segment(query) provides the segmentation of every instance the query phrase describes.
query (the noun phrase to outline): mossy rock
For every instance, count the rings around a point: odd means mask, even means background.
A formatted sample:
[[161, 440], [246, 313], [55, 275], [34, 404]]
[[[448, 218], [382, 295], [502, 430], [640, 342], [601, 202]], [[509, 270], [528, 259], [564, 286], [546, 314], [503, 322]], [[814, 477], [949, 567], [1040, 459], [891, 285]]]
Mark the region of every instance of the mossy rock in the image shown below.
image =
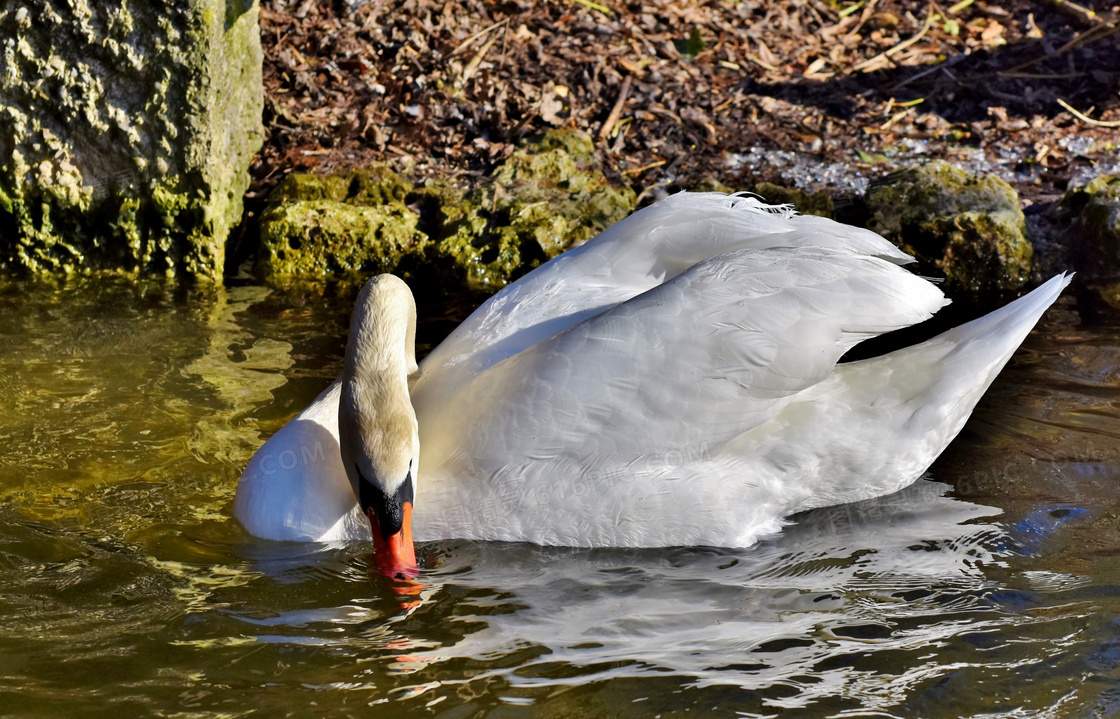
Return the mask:
[[540, 263], [545, 254], [530, 242], [522, 243], [520, 238], [508, 232], [509, 217], [507, 208], [497, 209], [492, 186], [478, 188], [468, 193], [435, 182], [424, 189], [429, 198], [434, 198], [438, 220], [436, 253], [437, 261], [443, 262], [459, 281], [468, 288], [483, 291], [500, 289], [514, 277], [527, 271]]
[[872, 184], [865, 198], [869, 214], [868, 227], [890, 239], [919, 260], [918, 272], [944, 276], [946, 293], [956, 300], [980, 307], [999, 303], [1018, 292], [1029, 279], [1034, 250], [1026, 236], [1026, 224], [1015, 192], [1005, 181], [990, 175], [974, 175], [941, 161], [934, 161], [922, 166], [896, 172]]
[[187, 276], [215, 279], [222, 277], [227, 235], [242, 218], [242, 199], [249, 183], [248, 165], [261, 144], [261, 53], [257, 3], [228, 0], [174, 0], [168, 3], [73, 3], [60, 0], [43, 0], [24, 8], [0, 11], [0, 36], [8, 41], [0, 87], [0, 270], [15, 276], [69, 275], [99, 270]]
[[595, 144], [591, 137], [581, 131], [567, 130], [550, 130], [541, 134], [528, 138], [521, 149], [533, 154], [542, 154], [552, 151], [557, 150], [568, 156], [578, 165], [585, 168], [597, 164], [595, 153]]
[[269, 207], [261, 221], [261, 246], [257, 259], [257, 271], [266, 279], [335, 277], [352, 273], [364, 275], [395, 271], [406, 256], [422, 256], [431, 242], [419, 228], [420, 215], [404, 204], [412, 188], [412, 184], [384, 168], [331, 176], [289, 175], [270, 194]]
[[270, 207], [285, 203], [311, 201], [322, 201], [341, 202], [363, 206], [373, 206], [392, 203], [404, 203], [413, 189], [413, 184], [382, 165], [374, 165], [367, 169], [332, 175], [293, 174], [288, 176], [272, 190], [269, 196]]
[[691, 192], [719, 192], [727, 194], [731, 194], [736, 191], [725, 184], [715, 177], [709, 176], [704, 176], [686, 189]]
[[329, 276], [341, 271], [392, 271], [409, 257], [436, 273], [441, 281], [456, 282], [471, 290], [494, 292], [552, 257], [589, 239], [632, 212], [636, 198], [628, 188], [612, 188], [596, 162], [591, 138], [579, 132], [550, 131], [519, 148], [493, 174], [489, 182], [468, 191], [438, 181], [416, 186], [383, 167], [333, 176], [291, 175], [273, 190], [261, 226], [261, 249], [256, 266], [265, 278]]
[[441, 225], [438, 235], [438, 251], [458, 267], [465, 284], [471, 289], [496, 290], [551, 258], [590, 239], [632, 212], [636, 198], [630, 189], [612, 187], [595, 160], [593, 142], [586, 134], [574, 131], [549, 131], [523, 145], [493, 172], [492, 181], [467, 193], [444, 187], [428, 187], [439, 199]]
[[374, 274], [396, 270], [405, 254], [422, 252], [428, 239], [417, 229], [418, 216], [399, 204], [370, 207], [321, 200], [283, 204], [269, 213], [267, 224], [261, 224], [261, 250], [258, 261], [261, 274], [270, 279], [281, 276], [296, 277], [334, 277], [351, 273]]
[[1086, 185], [1068, 192], [1055, 210], [1059, 218], [1068, 222], [1068, 234], [1072, 265], [1078, 273], [1080, 294], [1083, 301], [1089, 301], [1091, 310], [1105, 309], [1111, 312], [1120, 311], [1120, 175], [1100, 176]]
[[827, 193], [822, 191], [811, 193], [795, 188], [789, 188], [766, 182], [755, 184], [751, 191], [772, 204], [790, 204], [799, 214], [815, 215], [832, 219], [834, 215], [834, 205], [832, 197]]

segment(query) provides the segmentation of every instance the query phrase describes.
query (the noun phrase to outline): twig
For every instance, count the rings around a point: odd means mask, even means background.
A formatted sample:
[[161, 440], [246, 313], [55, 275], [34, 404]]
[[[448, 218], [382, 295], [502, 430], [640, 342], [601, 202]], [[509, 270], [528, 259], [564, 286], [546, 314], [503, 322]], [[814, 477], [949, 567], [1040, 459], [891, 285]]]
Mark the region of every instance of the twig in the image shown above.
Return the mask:
[[1045, 55], [1012, 67], [1002, 72], [1013, 73], [1042, 62], [1046, 61], [1063, 54], [1074, 48], [1086, 45], [1106, 38], [1120, 31], [1120, 26], [1104, 23], [1095, 26], [1090, 30], [1077, 36], [1058, 49]]
[[368, 13], [365, 18], [362, 25], [363, 29], [368, 30], [372, 30], [376, 23], [376, 19], [383, 5], [385, 4], [386, 0], [378, 0], [372, 5], [372, 9]]
[[852, 14], [856, 11], [860, 9], [864, 2], [858, 2], [848, 7], [843, 9], [839, 12], [839, 16], [843, 18], [848, 16]]
[[1083, 72], [1063, 73], [1024, 73], [1007, 71], [995, 73], [998, 77], [1014, 79], [1041, 79], [1045, 80], [1062, 79], [1069, 79], [1081, 77], [1088, 73]]
[[590, 9], [596, 10], [608, 16], [612, 10], [610, 8], [590, 0], [574, 0], [578, 3]]
[[599, 139], [604, 140], [608, 137], [611, 130], [619, 119], [623, 110], [630, 91], [632, 80], [632, 76], [628, 75], [624, 77], [617, 101], [610, 112], [607, 119], [599, 132]]
[[447, 59], [453, 57], [462, 51], [477, 39], [485, 35], [495, 29], [504, 24], [508, 24], [511, 18], [507, 18], [491, 25], [477, 32], [462, 42], [447, 55]]
[[887, 130], [897, 122], [914, 112], [914, 107], [910, 107], [896, 113], [890, 117], [887, 121], [880, 125], [880, 129]]
[[927, 13], [926, 19], [918, 33], [912, 37], [895, 45], [883, 52], [851, 68], [848, 72], [854, 72], [859, 71], [877, 64], [883, 60], [918, 42], [929, 30], [932, 25], [935, 14], [931, 6]]
[[460, 77], [455, 84], [458, 89], [463, 88], [476, 71], [486, 55], [501, 35], [496, 35], [484, 44], [464, 68]]
[[507, 43], [509, 31], [508, 21], [502, 33], [502, 37], [501, 60], [499, 64], [499, 71], [504, 70], [507, 57]]
[[1069, 0], [1050, 0], [1049, 4], [1054, 7], [1057, 11], [1079, 20], [1084, 26], [1091, 26], [1101, 22], [1099, 15], [1092, 10]]
[[836, 20], [838, 17], [837, 13], [831, 8], [819, 0], [811, 0], [811, 3], [818, 12], [831, 16], [830, 19]]
[[871, 0], [864, 8], [859, 19], [854, 28], [845, 35], [845, 37], [854, 37], [868, 20], [871, 16], [874, 9], [877, 4], [878, 0]]
[[1116, 127], [1120, 127], [1120, 121], [1107, 121], [1095, 120], [1080, 112], [1063, 100], [1059, 98], [1057, 102], [1078, 119], [1086, 123], [1094, 126], [1111, 128]]
[[624, 170], [623, 169], [622, 174], [627, 175], [638, 174], [654, 168], [664, 166], [668, 160], [660, 159], [641, 167]]
[[780, 72], [779, 68], [764, 61], [760, 58], [747, 52], [745, 55], [747, 59], [763, 68], [764, 69], [773, 72]]
[[894, 92], [924, 77], [941, 70], [947, 70], [947, 68], [959, 63], [969, 56], [964, 55], [958, 55], [950, 58], [944, 62], [935, 64], [928, 68], [888, 88], [887, 92]]

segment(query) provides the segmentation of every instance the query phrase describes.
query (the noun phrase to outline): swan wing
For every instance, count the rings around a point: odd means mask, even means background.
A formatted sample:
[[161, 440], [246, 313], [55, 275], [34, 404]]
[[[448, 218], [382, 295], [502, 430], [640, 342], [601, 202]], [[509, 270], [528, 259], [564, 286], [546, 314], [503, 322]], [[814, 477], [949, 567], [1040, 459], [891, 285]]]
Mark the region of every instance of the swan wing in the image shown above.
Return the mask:
[[239, 480], [233, 512], [251, 534], [263, 538], [284, 541], [319, 541], [323, 542], [370, 538], [369, 524], [358, 508], [342, 463], [338, 440], [338, 407], [341, 385], [337, 379], [306, 408], [276, 433], [254, 454]]
[[486, 369], [452, 396], [413, 395], [421, 430], [420, 512], [472, 501], [488, 494], [505, 478], [516, 477], [523, 493], [557, 478], [579, 476], [597, 469], [628, 466], [655, 454], [701, 446], [717, 455], [724, 444], [775, 416], [796, 395], [826, 379], [842, 354], [863, 339], [925, 320], [946, 303], [937, 287], [881, 258], [822, 248], [773, 248], [764, 250], [738, 250], [704, 260], [669, 281], [586, 320]]
[[876, 257], [897, 265], [914, 260], [876, 233], [819, 217], [797, 215], [786, 206], [770, 206], [753, 197], [711, 193], [679, 193], [631, 215], [581, 246], [554, 258], [487, 300], [421, 363], [421, 371], [412, 388], [413, 395], [429, 390], [442, 396], [454, 392], [483, 370], [543, 340], [672, 279], [703, 260], [735, 250], [815, 246], [851, 254]]

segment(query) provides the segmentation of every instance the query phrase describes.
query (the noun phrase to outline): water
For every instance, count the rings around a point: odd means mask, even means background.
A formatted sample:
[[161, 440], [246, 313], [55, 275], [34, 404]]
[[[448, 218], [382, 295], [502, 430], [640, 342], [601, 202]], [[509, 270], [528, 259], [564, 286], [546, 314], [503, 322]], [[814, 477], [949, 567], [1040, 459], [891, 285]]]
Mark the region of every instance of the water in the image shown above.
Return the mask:
[[[184, 289], [157, 283], [77, 280], [58, 290], [19, 284], [0, 290], [0, 716], [412, 716], [773, 716], [793, 708], [802, 716], [1105, 716], [1120, 713], [1120, 367], [1120, 327], [1082, 328], [1068, 305], [1054, 310], [994, 387], [967, 429], [923, 481], [889, 498], [802, 514], [782, 536], [749, 550], [594, 551], [453, 542], [420, 546], [424, 572], [411, 584], [379, 577], [366, 546], [295, 545], [255, 541], [231, 517], [236, 477], [256, 446], [315, 396], [338, 371], [353, 287], [271, 291], [262, 288]], [[444, 316], [422, 324], [420, 341], [431, 344], [456, 321]]]

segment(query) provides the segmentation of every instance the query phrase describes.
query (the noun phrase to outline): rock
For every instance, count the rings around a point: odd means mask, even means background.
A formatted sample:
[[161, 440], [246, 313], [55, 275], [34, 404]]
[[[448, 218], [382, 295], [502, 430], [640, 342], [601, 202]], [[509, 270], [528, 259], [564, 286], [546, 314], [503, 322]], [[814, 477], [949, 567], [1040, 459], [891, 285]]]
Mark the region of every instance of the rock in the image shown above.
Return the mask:
[[783, 187], [769, 182], [763, 182], [755, 185], [752, 191], [772, 204], [788, 204], [793, 206], [796, 211], [802, 214], [815, 215], [832, 219], [834, 215], [834, 205], [832, 197], [828, 193], [821, 191], [810, 193], [800, 189]]
[[0, 259], [0, 268], [18, 275], [68, 273], [104, 269], [220, 278], [223, 270], [224, 243], [230, 228], [240, 221], [249, 163], [262, 141], [261, 53], [256, 4], [250, 0], [173, 0], [167, 3], [96, 3], [85, 0], [23, 0], [0, 12]]
[[[696, 182], [686, 189], [693, 192], [721, 192], [726, 194], [730, 194], [736, 191], [722, 182], [717, 178], [709, 175], [701, 178]], [[668, 194], [674, 194], [671, 189]]]
[[934, 161], [922, 166], [898, 171], [872, 184], [865, 197], [869, 215], [867, 226], [890, 239], [919, 259], [918, 272], [945, 277], [945, 292], [955, 300], [981, 307], [1000, 303], [1020, 289], [1030, 278], [1033, 249], [1026, 236], [1025, 220], [1015, 192], [1006, 182], [993, 176], [978, 176], [953, 167], [942, 161]]
[[439, 252], [459, 266], [468, 288], [494, 291], [551, 258], [594, 237], [609, 226], [626, 217], [634, 209], [635, 197], [629, 188], [612, 188], [595, 159], [593, 141], [582, 132], [554, 130], [534, 139], [515, 151], [493, 174], [493, 181], [461, 196], [445, 190], [441, 199], [442, 231], [438, 239]]
[[1080, 299], [1089, 311], [1106, 310], [1112, 312], [1120, 310], [1120, 175], [1098, 177], [1083, 187], [1069, 191], [1059, 204], [1055, 214], [1070, 222], [1067, 236], [1072, 266], [1078, 273]]
[[263, 277], [325, 277], [348, 271], [364, 273], [393, 271], [404, 261], [423, 263], [443, 282], [454, 282], [472, 290], [493, 292], [547, 260], [591, 238], [630, 213], [635, 199], [631, 190], [612, 188], [594, 160], [592, 140], [582, 133], [551, 131], [514, 152], [494, 173], [491, 181], [468, 191], [435, 181], [418, 187], [383, 168], [331, 177], [291, 175], [274, 190], [261, 223], [261, 248], [256, 266]]
[[333, 176], [289, 175], [271, 192], [268, 208], [261, 219], [261, 246], [257, 259], [257, 272], [268, 281], [288, 277], [311, 278], [339, 277], [351, 273], [367, 275], [394, 271], [407, 254], [422, 255], [430, 243], [426, 235], [418, 229], [420, 215], [404, 204], [413, 188], [411, 184], [385, 168], [376, 167], [366, 171]]

